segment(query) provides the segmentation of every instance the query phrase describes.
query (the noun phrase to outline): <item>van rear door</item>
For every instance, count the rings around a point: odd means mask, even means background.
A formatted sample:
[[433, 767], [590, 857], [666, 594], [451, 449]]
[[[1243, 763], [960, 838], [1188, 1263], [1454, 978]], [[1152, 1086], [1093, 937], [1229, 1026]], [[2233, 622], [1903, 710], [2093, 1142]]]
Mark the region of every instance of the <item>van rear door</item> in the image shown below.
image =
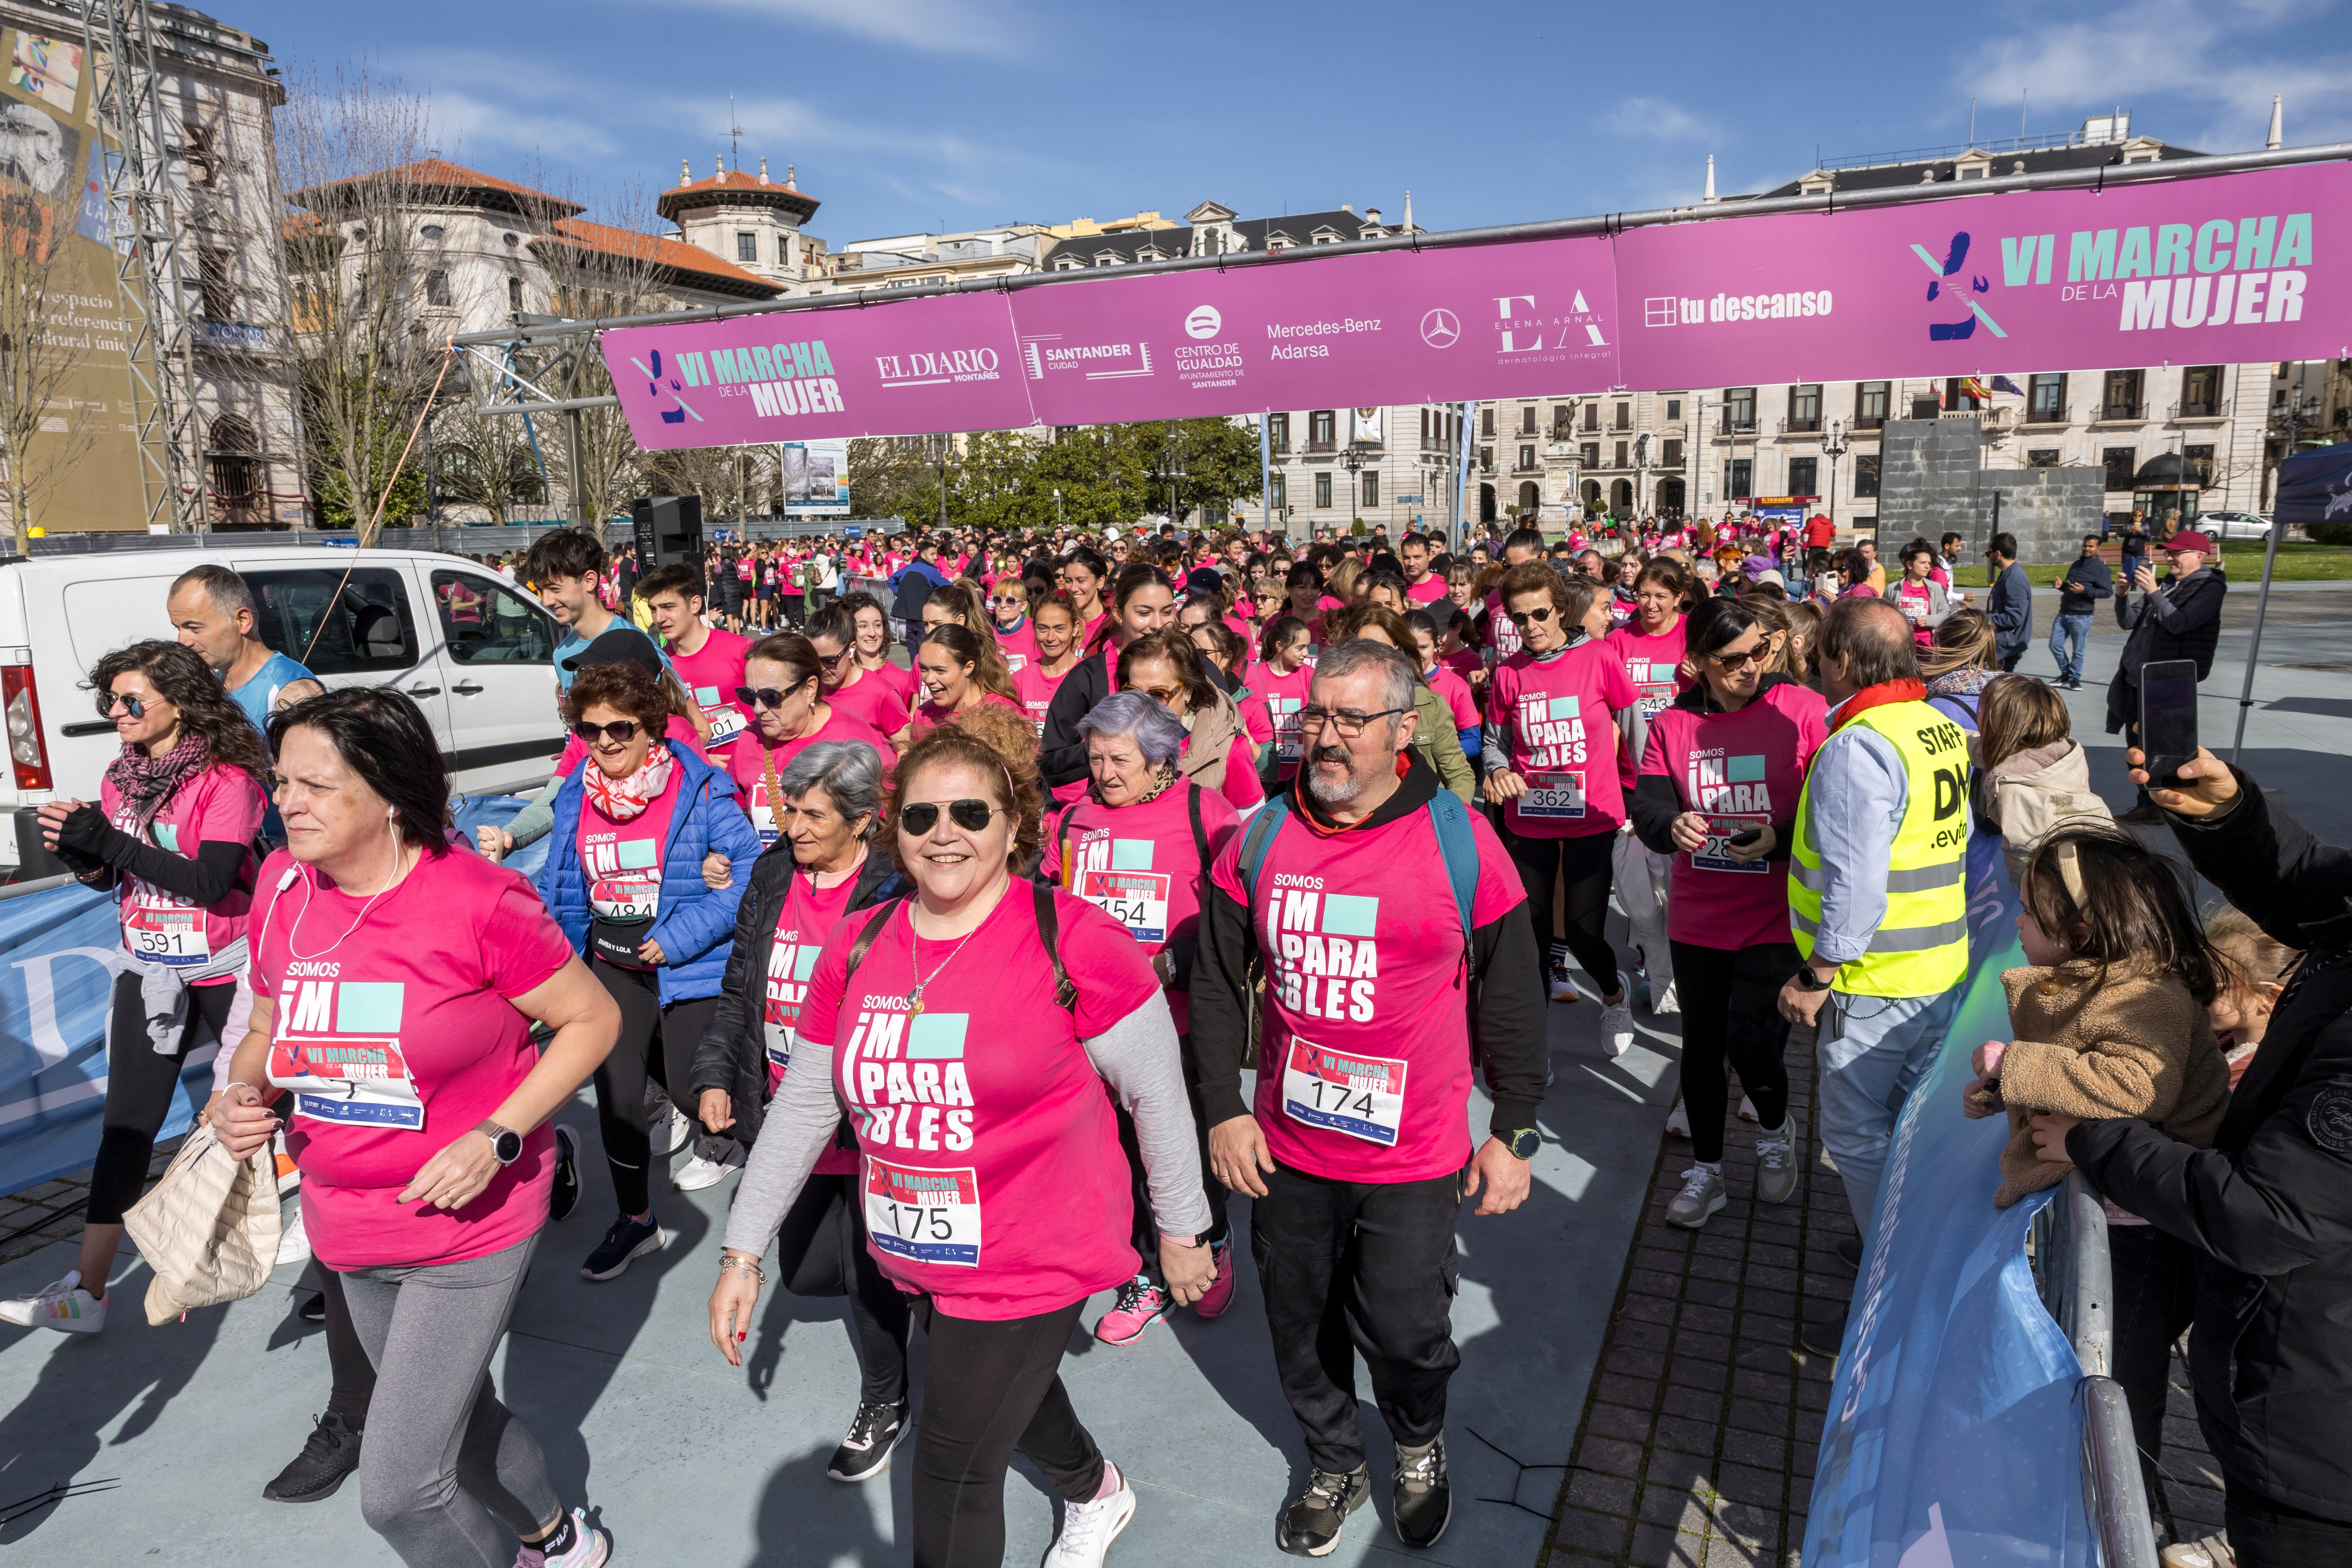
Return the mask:
[[453, 736], [450, 763], [455, 787], [470, 794], [519, 791], [544, 780], [565, 744], [551, 655], [559, 640], [556, 626], [543, 608], [496, 576], [427, 559], [417, 562], [435, 605]]

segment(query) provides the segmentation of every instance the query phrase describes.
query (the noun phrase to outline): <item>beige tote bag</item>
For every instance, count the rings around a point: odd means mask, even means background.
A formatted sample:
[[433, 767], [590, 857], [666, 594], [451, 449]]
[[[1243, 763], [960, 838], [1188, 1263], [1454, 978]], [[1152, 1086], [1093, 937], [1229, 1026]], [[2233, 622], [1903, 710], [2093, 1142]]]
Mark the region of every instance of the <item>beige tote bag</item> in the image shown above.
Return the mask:
[[231, 1158], [209, 1126], [194, 1129], [157, 1184], [125, 1214], [123, 1223], [155, 1274], [144, 1300], [150, 1325], [161, 1325], [194, 1309], [243, 1300], [258, 1292], [274, 1268], [282, 1227], [274, 1157], [268, 1142], [241, 1162]]

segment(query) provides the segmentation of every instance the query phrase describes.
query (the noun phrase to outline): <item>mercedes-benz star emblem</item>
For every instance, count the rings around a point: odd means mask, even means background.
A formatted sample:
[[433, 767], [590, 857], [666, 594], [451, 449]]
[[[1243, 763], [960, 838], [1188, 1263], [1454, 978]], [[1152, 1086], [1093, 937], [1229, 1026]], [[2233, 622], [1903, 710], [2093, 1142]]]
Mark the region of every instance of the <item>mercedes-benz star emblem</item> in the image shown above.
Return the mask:
[[1420, 332], [1423, 342], [1433, 348], [1450, 348], [1460, 337], [1460, 323], [1453, 312], [1443, 308], [1433, 308], [1424, 315], [1420, 324]]

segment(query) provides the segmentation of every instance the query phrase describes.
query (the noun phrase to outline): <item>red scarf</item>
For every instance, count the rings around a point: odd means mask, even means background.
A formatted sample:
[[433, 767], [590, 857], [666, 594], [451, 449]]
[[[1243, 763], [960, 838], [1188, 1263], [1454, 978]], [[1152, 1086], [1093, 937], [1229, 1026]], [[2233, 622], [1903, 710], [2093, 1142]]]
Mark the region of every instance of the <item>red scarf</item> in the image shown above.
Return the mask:
[[1925, 701], [1927, 693], [1924, 682], [1916, 679], [1900, 679], [1867, 686], [1839, 707], [1830, 725], [1830, 732], [1833, 733], [1864, 711], [1876, 707], [1897, 703]]
[[639, 769], [617, 780], [606, 774], [592, 756], [583, 765], [583, 787], [590, 802], [611, 821], [625, 824], [643, 813], [653, 801], [660, 796], [670, 779], [675, 760], [664, 743], [656, 742]]

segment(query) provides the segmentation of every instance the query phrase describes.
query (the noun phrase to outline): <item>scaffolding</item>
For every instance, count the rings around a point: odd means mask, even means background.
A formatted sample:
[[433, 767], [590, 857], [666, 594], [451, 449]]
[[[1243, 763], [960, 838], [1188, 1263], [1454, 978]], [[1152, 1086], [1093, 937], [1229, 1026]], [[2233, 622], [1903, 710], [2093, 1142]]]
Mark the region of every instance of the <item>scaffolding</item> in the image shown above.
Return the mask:
[[204, 526], [205, 505], [196, 454], [192, 334], [187, 312], [177, 298], [184, 233], [170, 183], [169, 159], [184, 145], [176, 112], [162, 89], [150, 0], [82, 0], [86, 59], [97, 72], [97, 115], [102, 152], [110, 245], [115, 254], [118, 299], [135, 298], [142, 308], [124, 323], [144, 515], [150, 531], [160, 526], [177, 531]]

